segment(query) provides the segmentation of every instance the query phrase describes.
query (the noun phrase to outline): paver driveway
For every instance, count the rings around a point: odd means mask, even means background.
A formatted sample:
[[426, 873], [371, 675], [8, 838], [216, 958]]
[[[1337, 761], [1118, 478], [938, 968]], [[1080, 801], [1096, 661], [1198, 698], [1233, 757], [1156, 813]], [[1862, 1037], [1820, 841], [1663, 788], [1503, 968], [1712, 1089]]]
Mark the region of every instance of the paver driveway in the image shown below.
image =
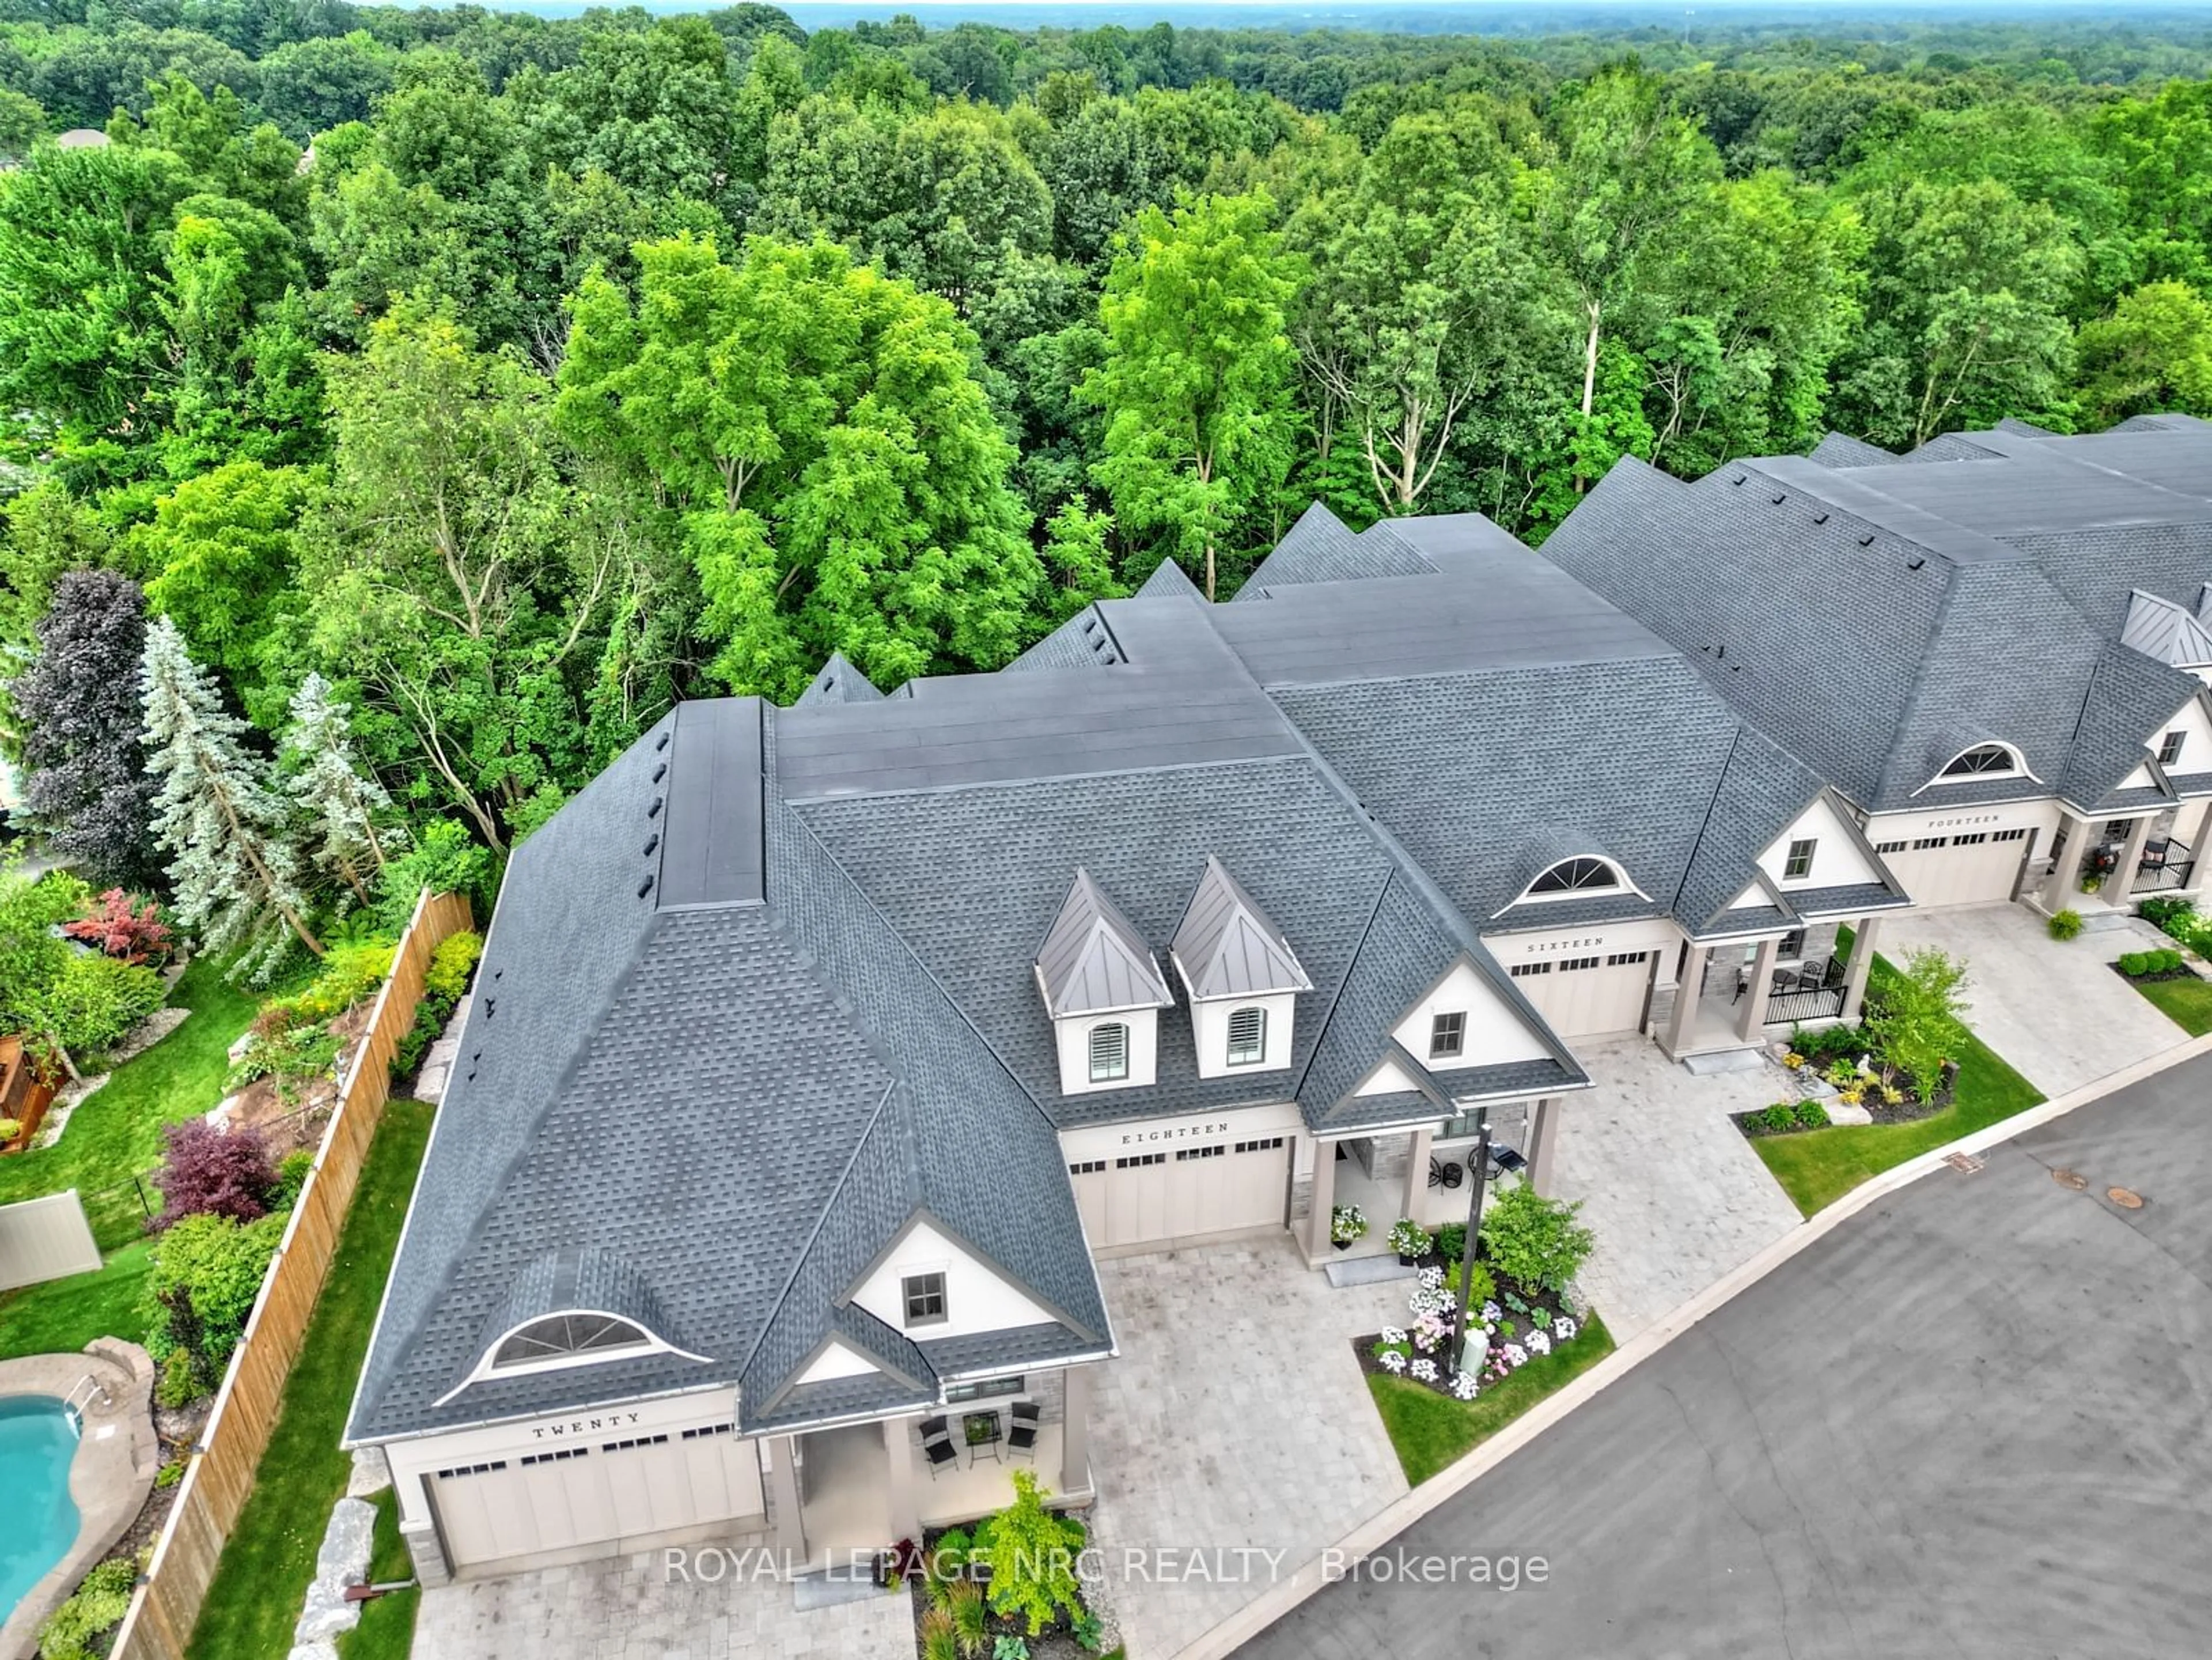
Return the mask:
[[2047, 1096], [2056, 1098], [2185, 1041], [2186, 1034], [2107, 966], [2122, 953], [2172, 944], [2139, 918], [2083, 933], [2069, 942], [2053, 941], [2043, 918], [2014, 903], [1911, 914], [1883, 922], [1878, 948], [1893, 964], [1913, 946], [1937, 946], [1968, 964], [1967, 1022], [1979, 1037]]
[[[1400, 1535], [1408, 1556], [1513, 1552], [1546, 1556], [1549, 1583], [1507, 1594], [1458, 1585], [1336, 1584], [1247, 1647], [1253, 1660], [1469, 1657], [1790, 1657], [1793, 1659], [2212, 1655], [2212, 1057], [2203, 1057], [1993, 1149], [1978, 1173], [1938, 1171], [1852, 1217]], [[2148, 1203], [2130, 1212], [2104, 1196], [2113, 1184], [2138, 1189]], [[2081, 1192], [2053, 1179], [2062, 1169], [2081, 1173]]]
[[1695, 1078], [1643, 1037], [1587, 1045], [1580, 1053], [1597, 1087], [1566, 1098], [1560, 1109], [1556, 1184], [1559, 1196], [1584, 1202], [1581, 1219], [1596, 1234], [1596, 1246], [1577, 1283], [1619, 1341], [1625, 1341], [1731, 1271], [1801, 1222], [1799, 1213], [1727, 1115], [1764, 1106], [1790, 1092], [1784, 1079], [1771, 1070]]
[[[1103, 1595], [1113, 1605], [1131, 1660], [1163, 1660], [1268, 1587], [1273, 1567], [1261, 1558], [1189, 1556], [1247, 1547], [1277, 1552], [1284, 1575], [1408, 1490], [1347, 1340], [1406, 1319], [1406, 1283], [1333, 1290], [1323, 1274], [1309, 1271], [1287, 1237], [1101, 1263], [1101, 1281], [1121, 1353], [1103, 1375], [1094, 1408], [1093, 1459], [1101, 1493], [1092, 1516], [1092, 1535], [1109, 1569]], [[1123, 1571], [1133, 1550], [1152, 1576], [1149, 1582]], [[1193, 1561], [1203, 1571], [1228, 1568], [1222, 1578], [1191, 1578]]]

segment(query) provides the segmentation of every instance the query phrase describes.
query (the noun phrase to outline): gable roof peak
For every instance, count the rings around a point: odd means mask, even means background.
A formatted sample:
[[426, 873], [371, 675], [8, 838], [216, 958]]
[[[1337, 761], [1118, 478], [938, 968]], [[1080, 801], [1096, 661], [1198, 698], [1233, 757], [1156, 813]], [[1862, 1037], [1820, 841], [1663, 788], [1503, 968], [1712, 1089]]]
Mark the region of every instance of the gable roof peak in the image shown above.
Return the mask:
[[1035, 966], [1048, 1011], [1055, 1018], [1168, 1006], [1174, 1000], [1152, 949], [1085, 868], [1079, 866], [1067, 896], [1039, 950]]
[[882, 700], [884, 695], [839, 651], [834, 651], [797, 701], [797, 707], [813, 707], [825, 704], [874, 702]]
[[1170, 954], [1194, 1001], [1308, 991], [1314, 986], [1283, 933], [1211, 852], [1170, 946]]

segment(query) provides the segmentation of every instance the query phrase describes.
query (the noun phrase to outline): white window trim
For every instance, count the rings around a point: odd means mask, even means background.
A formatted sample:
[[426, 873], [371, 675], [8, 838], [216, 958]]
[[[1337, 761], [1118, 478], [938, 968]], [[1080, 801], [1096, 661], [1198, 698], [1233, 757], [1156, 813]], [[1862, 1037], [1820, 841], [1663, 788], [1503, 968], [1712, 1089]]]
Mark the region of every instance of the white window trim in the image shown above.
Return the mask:
[[[1089, 1083], [1097, 1085], [1127, 1082], [1130, 1079], [1133, 1066], [1133, 1033], [1131, 1021], [1118, 1018], [1097, 1021], [1085, 1035], [1085, 1075]], [[1098, 1069], [1098, 1042], [1101, 1035], [1111, 1029], [1121, 1033], [1121, 1066], [1119, 1071], [1102, 1075]]]
[[[1529, 885], [1498, 914], [1522, 904], [1552, 903], [1629, 895], [1649, 900], [1650, 896], [1638, 886], [1617, 861], [1603, 854], [1587, 853], [1569, 855], [1551, 862], [1532, 878]], [[1577, 859], [1593, 859], [1610, 870], [1616, 879], [1615, 885], [1603, 888], [1585, 888], [1540, 893], [1534, 891], [1534, 884], [1552, 871]]]
[[[2002, 740], [1985, 740], [1967, 745], [1944, 762], [1929, 781], [1915, 792], [1916, 795], [1931, 788], [1956, 786], [1992, 780], [2026, 780], [2039, 783], [2043, 781], [2026, 763], [2024, 754], [2016, 745]], [[1947, 775], [1946, 769], [1968, 753], [1988, 747], [2002, 748], [2011, 757], [2012, 768], [2005, 771], [1986, 771], [1954, 776]]]
[[[1230, 1010], [1224, 1029], [1224, 1066], [1238, 1069], [1264, 1065], [1267, 1058], [1268, 1012], [1262, 1004], [1240, 1004]], [[1249, 1014], [1256, 1018], [1258, 1024], [1257, 1051], [1244, 1058], [1238, 1058], [1236, 1030], [1238, 1017]]]
[[[433, 1404], [441, 1407], [475, 1383], [490, 1379], [513, 1377], [665, 1353], [704, 1365], [710, 1357], [685, 1351], [658, 1335], [628, 1315], [593, 1307], [561, 1308], [535, 1314], [501, 1332], [485, 1349], [467, 1377]], [[495, 1358], [508, 1339], [531, 1326], [562, 1316], [585, 1316], [621, 1322], [646, 1334], [643, 1342], [501, 1365], [494, 1365]]]

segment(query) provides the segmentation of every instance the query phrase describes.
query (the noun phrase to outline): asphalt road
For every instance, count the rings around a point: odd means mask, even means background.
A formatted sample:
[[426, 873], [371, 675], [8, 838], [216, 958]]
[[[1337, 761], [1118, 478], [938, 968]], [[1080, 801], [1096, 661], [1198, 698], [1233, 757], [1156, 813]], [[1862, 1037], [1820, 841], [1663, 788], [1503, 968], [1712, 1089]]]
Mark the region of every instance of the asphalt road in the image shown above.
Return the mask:
[[[2212, 1058], [2207, 1056], [1994, 1148], [1978, 1173], [1936, 1172], [1852, 1218], [1401, 1535], [1395, 1559], [1542, 1555], [1549, 1578], [1509, 1591], [1462, 1584], [1339, 1582], [1241, 1651], [1255, 1660], [1579, 1657], [2212, 1657]], [[2104, 1197], [2112, 1185], [2136, 1190], [2148, 1202], [2130, 1213]], [[2086, 1176], [2086, 1192], [2061, 1186], [2054, 1168]]]

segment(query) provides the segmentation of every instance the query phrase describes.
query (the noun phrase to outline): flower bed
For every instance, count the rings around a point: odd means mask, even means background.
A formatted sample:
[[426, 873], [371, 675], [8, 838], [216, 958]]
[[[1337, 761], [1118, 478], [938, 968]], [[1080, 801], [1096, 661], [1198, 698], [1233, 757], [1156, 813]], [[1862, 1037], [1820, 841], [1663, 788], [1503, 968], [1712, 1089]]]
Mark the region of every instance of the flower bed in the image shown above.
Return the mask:
[[[1015, 1500], [1007, 1509], [969, 1527], [926, 1529], [920, 1545], [905, 1540], [878, 1558], [878, 1578], [889, 1587], [903, 1581], [910, 1589], [920, 1660], [1074, 1660], [1100, 1653], [1105, 1641], [1103, 1622], [1085, 1602], [1074, 1568], [1087, 1540], [1082, 1522], [1044, 1507], [1046, 1493], [1029, 1471], [1014, 1471]], [[1002, 1569], [1016, 1577], [1005, 1581], [994, 1577]]]
[[1363, 1373], [1386, 1375], [1424, 1386], [1437, 1394], [1466, 1402], [1535, 1358], [1577, 1340], [1583, 1316], [1571, 1309], [1565, 1300], [1538, 1289], [1534, 1295], [1518, 1283], [1478, 1262], [1492, 1286], [1470, 1312], [1469, 1336], [1485, 1342], [1485, 1357], [1470, 1373], [1453, 1365], [1449, 1343], [1456, 1296], [1447, 1282], [1447, 1266], [1433, 1260], [1424, 1269], [1408, 1300], [1408, 1323], [1352, 1340]]
[[2179, 951], [2168, 949], [2125, 953], [2110, 965], [2115, 973], [2132, 983], [2155, 982], [2198, 978]]

